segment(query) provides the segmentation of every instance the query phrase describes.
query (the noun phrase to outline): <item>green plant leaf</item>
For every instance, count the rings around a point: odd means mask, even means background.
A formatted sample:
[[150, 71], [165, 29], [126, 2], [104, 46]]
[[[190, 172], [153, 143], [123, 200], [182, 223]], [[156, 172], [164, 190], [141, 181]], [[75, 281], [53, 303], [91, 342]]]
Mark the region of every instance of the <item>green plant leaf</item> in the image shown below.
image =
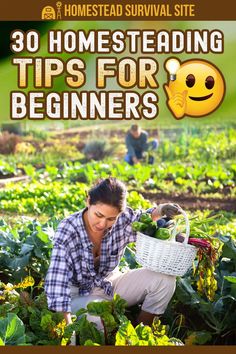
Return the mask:
[[178, 298], [181, 303], [192, 304], [197, 304], [200, 302], [200, 298], [191, 285], [191, 284], [187, 278], [178, 278], [177, 285], [176, 294]]
[[202, 345], [208, 343], [211, 339], [212, 338], [211, 334], [207, 331], [196, 331], [188, 334], [188, 336], [185, 341], [185, 344], [191, 345], [195, 344]]
[[84, 314], [88, 312], [87, 309], [82, 308], [80, 309], [76, 312], [76, 317], [79, 317]]
[[236, 284], [236, 277], [234, 276], [224, 276], [224, 280], [225, 279], [230, 282]]
[[88, 321], [86, 317], [87, 316], [83, 316], [78, 320], [78, 324], [80, 343], [82, 345], [84, 345], [85, 342], [90, 339], [92, 342], [97, 343], [103, 345], [105, 342], [104, 338], [104, 334], [100, 331], [99, 331], [94, 323]]
[[121, 315], [123, 315], [124, 314], [127, 307], [127, 303], [126, 300], [122, 299], [119, 295], [115, 293], [113, 299], [112, 304], [114, 312], [115, 313]]
[[96, 316], [100, 316], [104, 313], [110, 313], [112, 310], [112, 302], [110, 301], [100, 301], [98, 302], [91, 302], [87, 304], [87, 309], [89, 314], [92, 315]]
[[153, 336], [152, 329], [148, 326], [144, 326], [142, 323], [138, 325], [135, 329], [136, 332], [140, 340], [146, 340], [146, 341], [150, 339], [150, 336]]
[[19, 254], [21, 256], [23, 256], [31, 252], [34, 247], [33, 245], [30, 245], [26, 243], [24, 244], [23, 244]]
[[29, 165], [24, 166], [25, 173], [30, 177], [33, 178], [35, 175], [35, 169], [36, 171], [35, 167], [29, 164]]
[[139, 339], [139, 338], [135, 330], [130, 321], [128, 321], [120, 325], [118, 332], [116, 334], [116, 340], [115, 345], [119, 346], [134, 345], [138, 345]]
[[39, 226], [36, 228], [38, 232], [37, 235], [37, 237], [43, 242], [46, 244], [49, 242], [49, 236], [44, 232], [42, 230], [40, 226]]
[[86, 340], [84, 344], [84, 346], [100, 346], [100, 344], [96, 343], [95, 344], [92, 340], [88, 339], [90, 340]]
[[116, 322], [114, 317], [111, 313], [107, 312], [103, 312], [101, 315], [101, 317], [104, 322], [105, 328], [106, 326], [107, 331], [111, 332], [118, 327], [118, 324]]
[[7, 318], [0, 318], [0, 337], [5, 344], [10, 345], [16, 345], [25, 344], [25, 328], [23, 323], [19, 317], [15, 314], [13, 313], [9, 313], [8, 315], [7, 313]]
[[224, 257], [232, 259], [232, 260], [236, 261], [236, 246], [234, 241], [231, 237], [227, 236], [219, 236], [219, 238], [224, 244], [222, 250], [222, 258]]

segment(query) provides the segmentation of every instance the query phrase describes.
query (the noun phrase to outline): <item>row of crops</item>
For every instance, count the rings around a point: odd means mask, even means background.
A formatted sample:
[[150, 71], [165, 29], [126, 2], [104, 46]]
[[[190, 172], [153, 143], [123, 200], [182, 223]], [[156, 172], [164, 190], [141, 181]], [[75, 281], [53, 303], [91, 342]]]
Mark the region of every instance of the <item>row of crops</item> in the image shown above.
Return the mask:
[[[150, 198], [145, 196], [148, 192], [153, 202], [160, 193], [165, 193], [170, 201], [172, 195], [204, 196], [213, 202], [215, 197], [226, 200], [235, 200], [235, 186], [236, 166], [235, 162], [236, 134], [232, 129], [225, 132], [198, 132], [189, 137], [184, 133], [171, 142], [164, 138], [156, 154], [154, 166], [145, 164], [132, 167], [123, 162], [115, 154], [100, 161], [71, 161], [71, 156], [62, 155], [58, 163], [58, 157], [48, 163], [43, 152], [18, 153], [0, 156], [0, 175], [25, 176], [26, 180], [16, 183], [11, 183], [0, 189], [0, 207], [1, 211], [0, 230], [0, 345], [43, 344], [67, 345], [73, 330], [79, 335], [81, 345], [165, 345], [188, 344], [235, 344], [236, 308], [236, 225], [235, 210], [214, 212], [214, 204], [210, 210], [189, 212], [192, 234], [209, 238], [217, 251], [214, 257], [199, 274], [199, 254], [189, 272], [183, 277], [177, 279], [177, 287], [174, 297], [161, 321], [155, 321], [152, 327], [140, 325], [134, 328], [130, 321], [137, 308], [127, 311], [124, 301], [117, 296], [112, 301], [99, 304], [92, 304], [80, 312], [81, 320], [75, 321], [71, 327], [66, 327], [61, 315], [48, 310], [43, 287], [44, 278], [49, 264], [54, 232], [61, 219], [85, 206], [86, 193], [90, 185], [98, 178], [110, 175], [117, 177], [124, 181], [128, 188], [128, 204], [134, 209], [139, 208], [146, 209], [152, 205]], [[139, 267], [135, 260], [135, 244], [129, 244], [120, 263], [120, 269], [133, 269]], [[100, 333], [85, 317], [86, 312], [101, 317], [105, 331]], [[202, 278], [204, 272], [204, 282], [201, 287]], [[72, 160], [77, 160], [76, 155]]]
[[[114, 149], [109, 149], [108, 154], [120, 159], [121, 154], [125, 153], [124, 143], [125, 131], [119, 133], [123, 136], [110, 135], [101, 130], [95, 135], [87, 136], [87, 141], [75, 133], [72, 137], [71, 134], [59, 136], [55, 136], [45, 133], [44, 135], [33, 132], [33, 135], [20, 138], [11, 134], [2, 133], [0, 136], [0, 178], [8, 174], [16, 174], [27, 165], [41, 166], [40, 165], [58, 166], [58, 154], [60, 157], [60, 164], [69, 160], [82, 159], [87, 150], [82, 148], [90, 143], [90, 153], [95, 156], [94, 152], [91, 148], [103, 150], [100, 155], [104, 155], [106, 151], [106, 143], [112, 145]], [[236, 153], [236, 133], [234, 128], [230, 128], [222, 131], [215, 130], [210, 127], [197, 130], [176, 130], [171, 134], [167, 131], [159, 132], [160, 143], [156, 157], [159, 162], [176, 162], [180, 161], [185, 163], [202, 162], [211, 165], [219, 162], [233, 161]], [[157, 137], [154, 132], [152, 137]], [[99, 137], [104, 136], [103, 140]], [[14, 138], [14, 142], [10, 141]], [[60, 143], [63, 139], [63, 144]], [[6, 150], [7, 146], [10, 149]]]
[[129, 190], [137, 190], [140, 192], [150, 192], [153, 196], [157, 193], [164, 193], [169, 195], [182, 194], [191, 194], [195, 196], [203, 196], [207, 198], [217, 197], [222, 198], [228, 197], [233, 198], [236, 194], [235, 180], [236, 174], [236, 166], [235, 162], [230, 162], [220, 166], [219, 165], [211, 166], [204, 163], [185, 166], [176, 163], [164, 162], [154, 166], [146, 165], [138, 165], [135, 169], [124, 162], [108, 160], [101, 162], [92, 162], [87, 164], [75, 163], [65, 163], [62, 168], [51, 166], [46, 166], [44, 170], [36, 170], [31, 166], [27, 166], [25, 169], [31, 179], [30, 183], [13, 184], [8, 186], [7, 190], [0, 190], [0, 206], [2, 210], [14, 212], [27, 213], [34, 213], [38, 214], [45, 213], [49, 215], [62, 214], [68, 211], [76, 211], [80, 205], [83, 205], [87, 189], [96, 179], [110, 175], [119, 178], [127, 183]]

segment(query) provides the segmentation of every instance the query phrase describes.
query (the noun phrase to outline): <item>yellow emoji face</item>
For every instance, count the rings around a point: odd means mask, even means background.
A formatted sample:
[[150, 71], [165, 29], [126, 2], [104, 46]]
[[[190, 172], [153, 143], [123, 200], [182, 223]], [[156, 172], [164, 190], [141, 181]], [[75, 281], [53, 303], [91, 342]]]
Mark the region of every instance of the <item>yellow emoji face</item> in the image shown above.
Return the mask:
[[[179, 119], [186, 115], [194, 117], [199, 117], [207, 115], [215, 110], [221, 103], [223, 99], [225, 91], [225, 84], [223, 76], [219, 70], [212, 64], [204, 60], [188, 60], [188, 61], [181, 63], [176, 73], [176, 80], [172, 81], [169, 81], [169, 86], [165, 85], [165, 89], [169, 100], [168, 103], [170, 109], [177, 119]], [[179, 114], [180, 110], [183, 114]]]

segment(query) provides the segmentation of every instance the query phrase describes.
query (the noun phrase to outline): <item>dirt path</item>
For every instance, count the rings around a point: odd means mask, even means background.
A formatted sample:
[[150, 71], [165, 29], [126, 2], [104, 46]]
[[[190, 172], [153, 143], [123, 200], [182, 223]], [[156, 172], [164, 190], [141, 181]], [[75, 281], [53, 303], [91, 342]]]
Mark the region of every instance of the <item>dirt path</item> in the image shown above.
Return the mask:
[[17, 177], [6, 178], [4, 179], [0, 179], [0, 188], [6, 187], [5, 186], [6, 184], [11, 183], [15, 183], [25, 180], [29, 180], [29, 176], [25, 175]]
[[236, 198], [207, 198], [191, 195], [177, 195], [171, 196], [168, 194], [163, 193], [159, 193], [141, 192], [141, 193], [145, 199], [148, 199], [153, 202], [161, 203], [168, 202], [172, 202], [180, 204], [184, 208], [191, 210], [202, 210], [206, 209], [215, 210], [222, 210], [236, 213]]

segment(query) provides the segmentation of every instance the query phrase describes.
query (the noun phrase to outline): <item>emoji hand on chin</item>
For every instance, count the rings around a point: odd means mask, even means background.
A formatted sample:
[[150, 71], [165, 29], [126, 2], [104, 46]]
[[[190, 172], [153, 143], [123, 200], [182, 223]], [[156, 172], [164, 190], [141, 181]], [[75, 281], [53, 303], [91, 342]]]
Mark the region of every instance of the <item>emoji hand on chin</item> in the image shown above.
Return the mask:
[[186, 107], [187, 103], [186, 98], [187, 94], [187, 90], [185, 90], [182, 92], [177, 92], [173, 94], [170, 88], [166, 85], [164, 86], [168, 99], [168, 105], [171, 111], [177, 120], [178, 119], [182, 119], [186, 112]]

